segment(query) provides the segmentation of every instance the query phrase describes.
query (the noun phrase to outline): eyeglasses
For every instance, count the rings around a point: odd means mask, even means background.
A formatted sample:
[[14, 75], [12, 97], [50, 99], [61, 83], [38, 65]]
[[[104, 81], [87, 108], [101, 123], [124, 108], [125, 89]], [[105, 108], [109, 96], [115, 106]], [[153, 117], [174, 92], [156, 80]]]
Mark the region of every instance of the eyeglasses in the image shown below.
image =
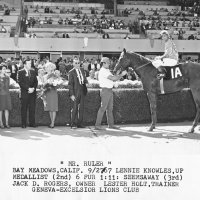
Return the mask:
[[74, 62], [74, 64], [80, 64], [80, 62]]

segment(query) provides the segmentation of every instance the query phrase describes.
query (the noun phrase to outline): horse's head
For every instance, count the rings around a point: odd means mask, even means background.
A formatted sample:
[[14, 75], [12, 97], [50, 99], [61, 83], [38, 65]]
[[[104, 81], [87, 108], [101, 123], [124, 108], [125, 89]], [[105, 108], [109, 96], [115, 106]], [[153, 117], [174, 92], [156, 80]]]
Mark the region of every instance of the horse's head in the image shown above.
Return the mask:
[[116, 64], [113, 72], [115, 73], [119, 72], [119, 73], [125, 70], [127, 70], [131, 63], [130, 61], [131, 61], [129, 57], [127, 55], [126, 49], [124, 49], [121, 54]]

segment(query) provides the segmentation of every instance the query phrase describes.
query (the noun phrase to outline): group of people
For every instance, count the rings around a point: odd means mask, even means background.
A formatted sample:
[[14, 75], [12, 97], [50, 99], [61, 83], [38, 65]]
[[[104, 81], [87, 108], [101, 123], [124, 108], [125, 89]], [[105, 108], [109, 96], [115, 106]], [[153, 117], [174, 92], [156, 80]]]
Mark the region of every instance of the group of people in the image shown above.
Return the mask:
[[[45, 71], [41, 72], [42, 69], [39, 69], [38, 74], [42, 74], [37, 79], [37, 74], [35, 69], [31, 68], [31, 60], [25, 59], [23, 62], [23, 68], [18, 71], [17, 78], [18, 83], [20, 87], [21, 113], [21, 127], [26, 128], [27, 126], [32, 127], [36, 127], [35, 114], [36, 101], [37, 95], [36, 88], [40, 85], [41, 87], [48, 83], [50, 79], [55, 77], [57, 72], [56, 65], [51, 62], [47, 62], [45, 65]], [[84, 69], [81, 65], [79, 58], [75, 57], [73, 60], [73, 68], [69, 72], [69, 96], [71, 100], [72, 104], [71, 108], [71, 122], [70, 124], [71, 128], [83, 128], [85, 127], [83, 123], [84, 101], [85, 97], [87, 94], [87, 85], [88, 81], [86, 77]], [[104, 112], [107, 111], [108, 125], [111, 128], [116, 128], [114, 125], [114, 121], [112, 112], [113, 108], [113, 98], [112, 89], [114, 85], [114, 81], [120, 80], [126, 73], [126, 71], [120, 75], [112, 75], [109, 68], [111, 63], [109, 58], [103, 57], [100, 63], [101, 67], [98, 74], [100, 86], [102, 88], [100, 96], [101, 96], [101, 105], [99, 110], [97, 116], [95, 127], [97, 130], [101, 130], [101, 123]], [[9, 121], [9, 112], [12, 108], [11, 97], [9, 91], [9, 81], [10, 81], [7, 69], [5, 65], [0, 65], [0, 100], [1, 98], [0, 107], [0, 128], [10, 128]], [[52, 81], [53, 85], [45, 91], [44, 102], [44, 110], [49, 112], [51, 122], [49, 126], [50, 128], [54, 128], [55, 123], [56, 113], [58, 110], [58, 98], [56, 86]], [[3, 111], [5, 114], [5, 125], [3, 124], [2, 115]]]
[[[25, 59], [23, 62], [23, 68], [18, 71], [17, 76], [17, 81], [20, 87], [21, 111], [21, 128], [27, 128], [27, 111], [29, 111], [29, 127], [36, 127], [35, 118], [35, 107], [37, 94], [36, 90], [39, 80], [41, 86], [44, 87], [49, 84], [47, 90], [44, 90], [44, 96], [42, 96], [44, 101], [44, 110], [49, 112], [51, 122], [49, 127], [54, 129], [56, 114], [58, 110], [58, 98], [56, 86], [57, 86], [54, 82], [54, 77], [60, 77], [60, 72], [56, 70], [56, 65], [48, 61], [44, 66], [45, 71], [41, 72], [42, 68], [39, 68], [38, 73], [39, 75], [41, 73], [40, 80], [37, 78], [37, 74], [35, 69], [31, 67], [33, 63], [30, 59]], [[71, 122], [70, 124], [71, 128], [84, 128], [83, 120], [84, 104], [84, 100], [87, 93], [87, 86], [88, 80], [85, 71], [84, 66], [81, 67], [81, 63], [78, 57], [74, 57], [72, 65], [74, 67], [69, 71], [68, 76], [69, 95], [72, 102], [71, 117]], [[101, 122], [104, 113], [106, 110], [108, 126], [111, 128], [115, 128], [114, 123], [112, 109], [113, 111], [113, 95], [112, 90], [115, 81], [117, 81], [124, 77], [127, 73], [127, 71], [122, 72], [121, 74], [113, 75], [110, 70], [111, 66], [111, 62], [109, 58], [103, 57], [98, 64], [99, 65], [98, 78], [99, 84], [101, 88], [100, 97], [101, 95], [101, 105], [97, 114], [97, 117], [95, 125], [95, 129], [100, 130], [101, 128]], [[10, 128], [9, 123], [9, 112], [12, 108], [11, 99], [9, 92], [9, 75], [10, 71], [4, 65], [0, 65], [0, 128]], [[169, 33], [164, 29], [160, 34], [165, 43], [165, 53], [161, 56], [157, 56], [152, 63], [159, 71], [157, 78], [160, 80], [165, 75], [162, 70], [162, 66], [173, 66], [177, 64], [179, 58], [177, 49], [171, 38]], [[94, 69], [95, 71], [95, 63], [92, 63], [87, 66], [90, 71]], [[5, 114], [5, 126], [3, 123], [2, 116], [3, 110]], [[53, 81], [49, 82], [52, 77]]]

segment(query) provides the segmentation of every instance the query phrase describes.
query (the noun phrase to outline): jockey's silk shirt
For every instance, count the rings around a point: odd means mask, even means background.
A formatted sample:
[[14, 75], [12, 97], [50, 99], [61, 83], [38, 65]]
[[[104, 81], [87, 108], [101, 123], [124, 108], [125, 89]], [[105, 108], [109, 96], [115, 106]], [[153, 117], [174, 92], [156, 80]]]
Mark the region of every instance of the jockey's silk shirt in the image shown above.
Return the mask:
[[112, 74], [109, 69], [107, 69], [103, 67], [102, 67], [99, 72], [98, 76], [99, 82], [101, 88], [113, 88], [114, 82], [112, 80], [108, 79], [108, 76], [111, 75], [112, 75]]
[[164, 52], [165, 58], [167, 58], [174, 59], [178, 61], [178, 53], [177, 49], [175, 45], [171, 39], [169, 39], [165, 44], [165, 54]]

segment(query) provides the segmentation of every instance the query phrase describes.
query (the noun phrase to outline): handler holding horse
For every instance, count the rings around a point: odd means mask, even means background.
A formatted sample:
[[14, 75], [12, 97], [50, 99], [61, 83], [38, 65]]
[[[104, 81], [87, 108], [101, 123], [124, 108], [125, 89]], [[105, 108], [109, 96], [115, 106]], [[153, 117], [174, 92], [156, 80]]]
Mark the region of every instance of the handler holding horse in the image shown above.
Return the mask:
[[149, 131], [154, 131], [157, 120], [157, 95], [177, 92], [185, 88], [190, 88], [196, 105], [196, 116], [194, 120], [193, 124], [189, 132], [192, 133], [194, 132], [194, 128], [198, 125], [198, 123], [200, 116], [200, 63], [191, 63], [193, 62], [180, 64], [174, 68], [177, 68], [181, 75], [172, 79], [168, 80], [162, 80], [161, 82], [157, 79], [158, 71], [153, 65], [151, 60], [131, 51], [126, 51], [125, 49], [121, 54], [119, 59], [115, 66], [114, 73], [120, 70], [121, 71], [127, 70], [130, 66], [140, 78], [143, 84], [143, 88], [147, 93], [150, 105], [151, 116], [152, 122]]
[[160, 72], [157, 77], [160, 79], [164, 77], [166, 75], [163, 72], [162, 66], [175, 66], [178, 62], [178, 53], [177, 49], [175, 45], [171, 39], [169, 33], [165, 30], [164, 30], [160, 32], [160, 34], [165, 43], [165, 51], [164, 55], [155, 57], [155, 59], [152, 63], [158, 70]]

